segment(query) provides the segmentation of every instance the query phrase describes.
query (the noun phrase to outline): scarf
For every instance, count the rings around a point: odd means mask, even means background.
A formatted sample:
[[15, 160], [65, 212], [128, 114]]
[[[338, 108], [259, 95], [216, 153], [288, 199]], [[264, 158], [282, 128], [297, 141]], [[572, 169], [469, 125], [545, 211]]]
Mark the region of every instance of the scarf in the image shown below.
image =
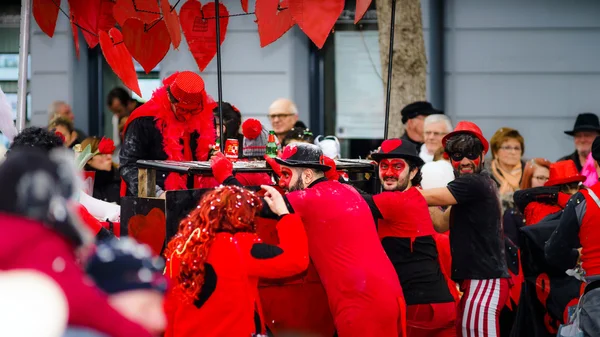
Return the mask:
[[520, 161], [510, 172], [503, 169], [500, 166], [497, 159], [493, 159], [491, 163], [491, 171], [493, 175], [496, 180], [500, 184], [499, 191], [500, 195], [504, 195], [515, 191], [519, 189], [520, 184], [522, 175], [522, 165]]

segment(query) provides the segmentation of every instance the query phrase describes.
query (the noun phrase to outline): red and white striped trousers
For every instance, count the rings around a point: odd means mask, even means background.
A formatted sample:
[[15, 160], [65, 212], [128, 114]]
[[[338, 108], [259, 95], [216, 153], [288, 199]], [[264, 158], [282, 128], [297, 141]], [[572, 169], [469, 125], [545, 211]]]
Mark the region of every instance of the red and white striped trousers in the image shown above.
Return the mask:
[[457, 337], [499, 337], [499, 315], [506, 302], [509, 295], [509, 279], [490, 279], [488, 280], [464, 280], [461, 284], [461, 289], [463, 296], [460, 302], [457, 320]]

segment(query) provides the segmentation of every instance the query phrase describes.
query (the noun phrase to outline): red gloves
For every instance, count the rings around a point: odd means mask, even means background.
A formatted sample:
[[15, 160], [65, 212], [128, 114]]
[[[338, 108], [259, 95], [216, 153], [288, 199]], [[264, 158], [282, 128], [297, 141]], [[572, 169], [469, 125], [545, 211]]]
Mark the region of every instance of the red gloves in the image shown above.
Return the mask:
[[267, 163], [273, 170], [275, 174], [279, 177], [281, 177], [282, 174], [280, 165], [272, 158], [266, 155], [264, 155], [264, 158]]
[[233, 165], [230, 160], [225, 157], [223, 153], [217, 152], [210, 160], [213, 175], [218, 182], [222, 184], [225, 180], [233, 175]]
[[323, 161], [324, 165], [331, 167], [331, 169], [325, 172], [325, 176], [328, 180], [335, 181], [339, 180], [339, 173], [337, 172], [336, 165], [334, 160], [326, 156], [323, 156]]

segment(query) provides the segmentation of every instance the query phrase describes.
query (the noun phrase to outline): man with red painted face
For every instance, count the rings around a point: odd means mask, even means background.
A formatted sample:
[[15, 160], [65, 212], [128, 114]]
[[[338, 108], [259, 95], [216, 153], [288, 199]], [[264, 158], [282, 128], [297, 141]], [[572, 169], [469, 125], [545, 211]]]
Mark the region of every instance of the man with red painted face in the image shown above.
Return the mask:
[[[215, 102], [207, 95], [202, 78], [194, 72], [184, 71], [173, 74], [163, 81], [163, 86], [155, 91], [150, 100], [135, 110], [128, 119], [123, 129], [124, 139], [120, 153], [120, 173], [124, 182], [121, 189], [121, 195], [137, 196], [138, 188], [138, 175], [136, 163], [139, 160], [204, 161], [208, 159], [210, 145], [214, 144], [216, 136], [213, 117], [213, 110], [216, 106]], [[175, 173], [157, 172], [156, 181], [159, 195], [162, 191], [204, 187], [202, 182], [214, 179], [200, 176], [194, 177]]]
[[[324, 164], [324, 158], [321, 149], [316, 145], [304, 143], [294, 143], [285, 147], [280, 157], [275, 159], [280, 166], [281, 174], [279, 185], [289, 191], [284, 197], [290, 211], [301, 216], [306, 229], [310, 256], [326, 292], [338, 337], [359, 336], [404, 336], [404, 317], [405, 305], [401, 287], [393, 266], [379, 241], [372, 216], [368, 205], [360, 194], [352, 186], [325, 178], [325, 173], [331, 169]], [[232, 175], [226, 157], [213, 157], [213, 172], [222, 179], [225, 184], [239, 184]], [[264, 217], [274, 216], [263, 209]]]
[[452, 252], [452, 279], [460, 284], [464, 294], [460, 302], [457, 320], [457, 336], [499, 336], [499, 314], [509, 295], [509, 276], [505, 257], [503, 231], [501, 221], [501, 206], [496, 185], [487, 172], [482, 172], [483, 158], [489, 147], [488, 143], [477, 125], [467, 121], [460, 121], [453, 132], [445, 136], [442, 141], [446, 154], [454, 167], [457, 178], [445, 187], [420, 191], [429, 206], [453, 206], [443, 213], [437, 208], [429, 208], [435, 228], [438, 232], [444, 232], [450, 229], [450, 244]]
[[440, 265], [436, 238], [439, 234], [434, 229], [429, 213], [427, 203], [418, 189], [421, 178], [420, 168], [424, 163], [418, 154], [415, 146], [410, 142], [399, 139], [384, 140], [379, 150], [371, 155], [374, 160], [378, 162], [379, 175], [384, 191], [376, 195], [363, 195], [370, 207], [377, 226], [379, 237], [383, 247], [394, 266], [402, 287], [407, 306], [407, 337], [439, 337], [456, 336], [455, 320], [456, 316], [455, 288], [451, 289]]

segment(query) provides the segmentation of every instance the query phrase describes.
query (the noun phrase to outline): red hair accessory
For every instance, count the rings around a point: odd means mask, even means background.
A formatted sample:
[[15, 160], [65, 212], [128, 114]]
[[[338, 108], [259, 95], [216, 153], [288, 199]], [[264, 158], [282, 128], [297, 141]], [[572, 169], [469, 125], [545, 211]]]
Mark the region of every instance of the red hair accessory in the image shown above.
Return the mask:
[[63, 143], [67, 140], [66, 139], [65, 136], [60, 132], [59, 131], [55, 131], [55, 135], [59, 137], [59, 139], [60, 137]]
[[281, 159], [288, 159], [294, 155], [297, 151], [297, 146], [294, 144], [290, 144], [292, 145], [287, 145], [283, 150], [282, 154], [281, 155]]
[[113, 154], [116, 148], [112, 139], [110, 139], [103, 137], [99, 143], [98, 148], [99, 153], [102, 154]]
[[242, 132], [245, 138], [251, 139], [251, 140], [255, 139], [260, 136], [260, 135], [262, 131], [262, 125], [260, 121], [256, 119], [250, 118], [245, 121], [242, 125]]

